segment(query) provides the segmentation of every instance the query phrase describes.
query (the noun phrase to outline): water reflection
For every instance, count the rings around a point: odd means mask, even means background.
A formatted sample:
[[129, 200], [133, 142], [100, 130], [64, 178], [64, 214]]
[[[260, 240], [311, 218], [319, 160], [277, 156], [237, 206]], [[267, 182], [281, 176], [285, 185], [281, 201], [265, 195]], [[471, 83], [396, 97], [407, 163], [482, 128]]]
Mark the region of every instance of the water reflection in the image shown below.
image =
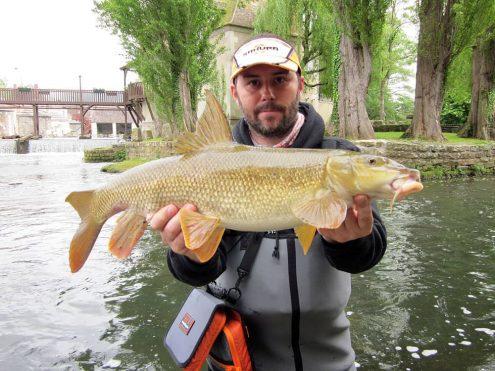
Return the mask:
[[495, 183], [493, 177], [482, 180], [459, 180], [445, 183], [430, 182], [422, 193], [398, 206], [393, 214], [384, 212], [389, 234], [389, 249], [383, 261], [373, 270], [355, 278], [350, 307], [354, 346], [358, 355], [358, 362], [365, 368], [375, 369], [400, 368], [443, 369], [464, 369], [470, 366], [481, 366], [490, 364], [489, 355], [495, 351], [495, 342], [493, 336], [484, 334], [475, 328], [495, 328], [495, 315], [493, 301], [493, 263], [495, 256], [495, 247], [488, 237], [494, 224], [495, 193], [489, 191]]
[[[162, 337], [190, 289], [172, 278], [167, 268], [164, 249], [157, 236], [147, 231], [130, 258], [122, 262], [110, 257], [106, 245], [114, 220], [105, 226], [87, 263], [78, 274], [70, 274], [67, 262], [68, 245], [78, 224], [78, 216], [63, 199], [73, 190], [89, 189], [108, 180], [112, 175], [99, 172], [100, 164], [82, 164], [82, 154], [0, 155], [0, 241], [0, 282], [3, 300], [0, 305], [0, 369], [48, 369], [52, 368], [93, 370], [105, 367], [127, 369], [176, 369], [162, 343]], [[495, 177], [475, 180], [459, 180], [443, 183], [430, 181], [423, 192], [394, 206], [393, 212], [389, 212], [387, 202], [379, 203], [389, 234], [389, 248], [382, 262], [373, 270], [354, 276], [352, 297], [348, 309], [357, 360], [363, 369], [493, 369], [495, 365], [495, 283], [493, 263], [495, 259]]]

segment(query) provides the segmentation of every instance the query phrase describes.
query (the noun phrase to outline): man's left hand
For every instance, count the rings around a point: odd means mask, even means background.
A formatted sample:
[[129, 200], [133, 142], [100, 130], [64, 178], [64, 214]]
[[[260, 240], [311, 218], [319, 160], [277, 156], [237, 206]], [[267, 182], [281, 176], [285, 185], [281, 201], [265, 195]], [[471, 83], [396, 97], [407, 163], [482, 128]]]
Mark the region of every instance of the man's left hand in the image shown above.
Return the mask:
[[353, 199], [354, 203], [352, 207], [348, 208], [346, 217], [343, 223], [338, 228], [334, 229], [321, 228], [317, 230], [327, 242], [343, 243], [370, 235], [372, 231], [373, 223], [373, 217], [370, 198], [365, 195], [356, 195]]

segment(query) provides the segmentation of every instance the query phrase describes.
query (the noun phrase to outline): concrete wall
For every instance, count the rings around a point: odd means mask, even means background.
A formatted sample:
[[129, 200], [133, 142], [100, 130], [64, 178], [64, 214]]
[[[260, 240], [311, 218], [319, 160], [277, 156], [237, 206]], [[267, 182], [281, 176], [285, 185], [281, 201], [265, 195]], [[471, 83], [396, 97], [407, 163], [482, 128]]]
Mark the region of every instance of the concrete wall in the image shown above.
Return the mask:
[[16, 114], [14, 110], [10, 110], [6, 109], [4, 110], [0, 110], [0, 137], [5, 136], [9, 136], [17, 134], [15, 128], [16, 118]]

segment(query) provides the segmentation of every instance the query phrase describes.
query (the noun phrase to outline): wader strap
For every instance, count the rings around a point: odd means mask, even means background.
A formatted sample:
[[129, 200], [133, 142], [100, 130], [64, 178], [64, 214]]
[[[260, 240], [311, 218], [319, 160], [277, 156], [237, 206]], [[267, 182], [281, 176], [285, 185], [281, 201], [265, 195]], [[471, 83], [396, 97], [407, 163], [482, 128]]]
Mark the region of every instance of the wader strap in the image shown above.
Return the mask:
[[261, 244], [264, 234], [265, 233], [249, 233], [241, 242], [241, 249], [244, 245], [246, 251], [237, 269], [238, 277], [234, 286], [228, 290], [220, 286], [215, 283], [211, 283], [207, 285], [208, 292], [220, 299], [228, 301], [230, 304], [234, 304], [239, 300], [242, 295], [242, 293], [239, 287], [243, 279], [244, 279], [248, 276], [253, 265]]

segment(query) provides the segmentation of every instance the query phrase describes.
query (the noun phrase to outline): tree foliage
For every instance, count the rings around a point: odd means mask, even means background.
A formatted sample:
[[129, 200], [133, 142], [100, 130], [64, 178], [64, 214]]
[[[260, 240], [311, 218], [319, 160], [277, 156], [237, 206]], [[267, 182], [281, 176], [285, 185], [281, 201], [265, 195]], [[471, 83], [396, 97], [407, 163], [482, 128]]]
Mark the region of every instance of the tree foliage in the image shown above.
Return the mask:
[[392, 91], [392, 86], [404, 82], [411, 77], [413, 73], [408, 66], [415, 62], [416, 44], [411, 40], [407, 36], [403, 30], [404, 25], [407, 20], [404, 15], [399, 18], [398, 9], [398, 0], [392, 0], [391, 5], [387, 12], [382, 37], [377, 44], [373, 52], [372, 68], [372, 72], [367, 101], [367, 107], [370, 118], [384, 120], [404, 120], [408, 114], [412, 114], [412, 110], [408, 112], [404, 112], [398, 111], [398, 100], [401, 96], [401, 101], [408, 100], [407, 96], [401, 95]]
[[339, 58], [338, 53], [339, 32], [336, 26], [334, 15], [326, 0], [267, 0], [256, 16], [254, 27], [255, 33], [269, 32], [280, 36], [288, 40], [294, 40], [301, 60], [301, 65], [306, 81], [306, 86], [310, 88], [317, 88], [321, 96], [333, 98], [337, 90], [335, 77], [338, 73]]
[[390, 5], [391, 0], [332, 0], [333, 6], [339, 17], [339, 23], [342, 27], [342, 31], [351, 38], [357, 45], [362, 44], [367, 44], [372, 50], [381, 41], [386, 12]]
[[448, 70], [445, 86], [445, 91], [442, 109], [440, 116], [441, 125], [461, 125], [465, 123], [469, 114], [471, 94], [471, 86], [472, 82], [471, 73], [472, 48], [465, 48], [453, 61]]
[[[462, 26], [457, 40], [458, 48], [464, 47], [464, 51], [468, 50], [471, 57], [469, 67], [465, 69], [465, 74], [470, 77], [470, 104], [468, 117], [459, 123], [466, 123], [459, 134], [463, 136], [470, 136], [482, 139], [490, 139], [489, 126], [493, 126], [495, 111], [495, 106], [492, 98], [495, 94], [495, 1], [489, 0], [468, 1], [464, 0], [458, 5], [456, 21]], [[469, 65], [464, 62], [464, 66]]]
[[137, 71], [162, 117], [169, 121], [173, 132], [185, 128], [191, 130], [191, 124], [195, 117], [196, 108], [201, 89], [206, 84], [210, 83], [215, 77], [215, 47], [209, 39], [220, 21], [221, 13], [213, 0], [95, 0], [96, 9], [104, 26], [110, 29], [120, 37], [122, 44], [130, 59], [129, 66]]

